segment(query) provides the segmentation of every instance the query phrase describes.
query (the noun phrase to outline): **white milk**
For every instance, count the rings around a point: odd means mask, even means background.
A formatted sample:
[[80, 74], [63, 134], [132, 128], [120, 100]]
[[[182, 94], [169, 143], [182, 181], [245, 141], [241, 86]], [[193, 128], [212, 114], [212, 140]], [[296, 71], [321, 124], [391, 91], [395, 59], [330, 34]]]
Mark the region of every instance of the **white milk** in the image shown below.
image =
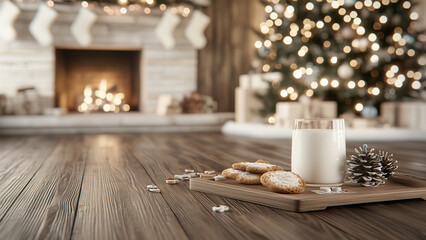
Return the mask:
[[299, 175], [309, 184], [323, 184], [338, 185], [343, 183], [345, 175], [346, 149], [344, 131], [340, 131], [329, 129], [293, 129], [292, 144], [291, 168], [293, 172]]

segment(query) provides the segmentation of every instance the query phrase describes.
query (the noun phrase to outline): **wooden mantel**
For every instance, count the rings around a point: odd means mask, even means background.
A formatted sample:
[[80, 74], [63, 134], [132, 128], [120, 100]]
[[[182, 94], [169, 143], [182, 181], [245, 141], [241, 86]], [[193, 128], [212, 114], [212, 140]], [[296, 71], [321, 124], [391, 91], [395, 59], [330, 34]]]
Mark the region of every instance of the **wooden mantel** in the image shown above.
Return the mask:
[[149, 132], [218, 132], [226, 121], [233, 120], [234, 114], [230, 113], [194, 114], [182, 114], [161, 116], [153, 114], [147, 114], [136, 112], [129, 112], [125, 113], [73, 113], [55, 116], [47, 115], [42, 115], [0, 116], [0, 135], [10, 135], [51, 134], [93, 133], [126, 133]]

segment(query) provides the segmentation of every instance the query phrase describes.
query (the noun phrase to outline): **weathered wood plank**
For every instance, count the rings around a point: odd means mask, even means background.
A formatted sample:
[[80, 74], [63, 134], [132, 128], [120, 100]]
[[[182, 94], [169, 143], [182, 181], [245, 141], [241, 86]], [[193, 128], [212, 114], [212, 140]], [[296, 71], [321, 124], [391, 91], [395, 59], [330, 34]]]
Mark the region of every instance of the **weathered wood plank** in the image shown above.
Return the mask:
[[206, 35], [208, 42], [205, 48], [199, 50], [198, 61], [198, 89], [201, 93], [212, 96], [218, 103], [218, 110], [225, 112], [234, 110], [234, 90], [238, 83], [239, 76], [248, 72], [250, 68], [251, 62], [256, 57], [250, 41], [240, 41], [254, 35], [250, 25], [250, 21], [251, 17], [250, 10], [254, 8], [256, 1], [238, 0], [214, 0], [205, 13], [214, 19], [209, 25], [206, 30]]
[[9, 154], [17, 149], [26, 142], [29, 140], [27, 138], [9, 137], [3, 137], [5, 138], [0, 138], [0, 162]]
[[[3, 221], [4, 216], [31, 179], [52, 151], [56, 145], [55, 139], [51, 139], [44, 137], [29, 137], [25, 144], [20, 146], [12, 144], [10, 145], [1, 145], [3, 155], [0, 161], [0, 225]], [[13, 148], [11, 149], [5, 150], [5, 148]]]
[[310, 216], [310, 213], [294, 213], [250, 203], [212, 195], [199, 193], [195, 195], [199, 201], [204, 205], [210, 206], [222, 204], [229, 206], [231, 210], [227, 214], [213, 213], [216, 218], [227, 225], [232, 226], [233, 231], [243, 231], [249, 234], [250, 237], [256, 239], [283, 239], [283, 235], [287, 239], [309, 239], [313, 236], [323, 236], [318, 239], [351, 239], [354, 237], [342, 231], [331, 226], [325, 222]]
[[[79, 191], [80, 184], [78, 180], [81, 176], [84, 165], [79, 155], [78, 149], [74, 147], [79, 143], [75, 136], [70, 138], [63, 138], [62, 140], [49, 157], [30, 159], [44, 163], [43, 164], [22, 191], [8, 211], [4, 216], [0, 224], [0, 239], [30, 239], [35, 238], [43, 222], [56, 228], [51, 229], [55, 231], [53, 235], [49, 235], [41, 228], [44, 237], [61, 238], [68, 238], [72, 228], [74, 210]], [[54, 142], [55, 138], [50, 141], [42, 141], [33, 144], [36, 149], [31, 149], [31, 157], [33, 157], [34, 153], [47, 151], [43, 149], [37, 149], [45, 142]], [[61, 214], [60, 220], [53, 218], [57, 214]], [[55, 220], [60, 222], [47, 223], [51, 220]], [[51, 204], [54, 198], [55, 200], [53, 207]], [[58, 193], [64, 196], [54, 196]], [[70, 210], [65, 212], [63, 207]], [[69, 173], [69, 171], [74, 171], [74, 173]], [[60, 207], [56, 204], [60, 202]]]
[[222, 163], [226, 163], [226, 168], [230, 166], [232, 163], [246, 161], [254, 161], [258, 159], [263, 159], [282, 166], [287, 169], [290, 169], [290, 156], [291, 142], [284, 142], [280, 148], [266, 144], [262, 142], [238, 141], [229, 141], [218, 134], [217, 138], [207, 138], [204, 136], [191, 135], [188, 137], [189, 143], [193, 148], [199, 149], [198, 153], [205, 155], [209, 158], [214, 159]]
[[186, 234], [163, 198], [163, 194], [147, 192], [146, 186], [153, 183], [151, 179], [140, 164], [129, 151], [124, 150], [120, 143], [113, 148], [104, 136], [97, 137], [87, 137], [97, 143], [89, 150], [86, 169], [72, 239], [187, 239]]
[[[199, 203], [199, 201], [188, 188], [186, 182], [182, 182], [177, 185], [172, 186], [165, 183], [165, 179], [172, 177], [174, 173], [178, 174], [182, 174], [185, 169], [181, 168], [177, 171], [176, 165], [180, 165], [179, 162], [182, 162], [182, 158], [178, 160], [178, 152], [173, 152], [177, 155], [166, 156], [156, 151], [148, 153], [144, 151], [139, 151], [132, 149], [132, 151], [139, 160], [144, 163], [145, 169], [152, 178], [155, 185], [159, 186], [162, 191], [164, 198], [172, 210], [187, 233], [190, 239], [227, 239], [231, 237], [236, 237], [235, 232], [229, 232], [229, 229], [222, 223], [214, 221], [216, 220], [211, 214], [211, 206], [204, 206]], [[194, 168], [201, 169], [193, 165]], [[187, 168], [192, 168], [187, 165], [186, 164]]]
[[[340, 229], [349, 234], [356, 236], [360, 239], [425, 239], [426, 235], [423, 229], [426, 223], [425, 219], [419, 221], [418, 219], [402, 214], [397, 210], [386, 210], [379, 204], [368, 204], [364, 206], [352, 206], [332, 208], [319, 212], [312, 213], [314, 216], [319, 218], [335, 227]], [[425, 206], [424, 201], [418, 211], [425, 211]], [[392, 205], [392, 203], [387, 203], [383, 205]], [[406, 201], [405, 204], [409, 203], [411, 201]]]
[[47, 211], [36, 237], [38, 239], [70, 239], [76, 214], [78, 201], [80, 194], [82, 181], [86, 159], [87, 149], [81, 144], [81, 136], [77, 137], [72, 137], [73, 141], [66, 143], [59, 156], [54, 156], [58, 161], [54, 164], [60, 164], [59, 161], [64, 161], [62, 171], [58, 177], [58, 181], [53, 199], [47, 208]]
[[296, 212], [305, 212], [323, 210], [330, 207], [337, 206], [370, 203], [408, 199], [426, 199], [426, 181], [421, 181], [411, 182], [411, 178], [406, 177], [396, 174], [394, 179], [404, 182], [404, 185], [396, 181], [388, 181], [384, 184], [376, 188], [368, 188], [355, 184], [345, 184], [344, 188], [356, 194], [337, 194], [319, 195], [310, 191], [319, 188], [306, 187], [303, 194], [277, 194], [272, 192], [262, 185], [243, 185], [231, 179], [227, 179], [223, 181], [216, 181], [209, 179], [191, 179], [190, 185], [190, 189], [202, 192], [245, 201]]

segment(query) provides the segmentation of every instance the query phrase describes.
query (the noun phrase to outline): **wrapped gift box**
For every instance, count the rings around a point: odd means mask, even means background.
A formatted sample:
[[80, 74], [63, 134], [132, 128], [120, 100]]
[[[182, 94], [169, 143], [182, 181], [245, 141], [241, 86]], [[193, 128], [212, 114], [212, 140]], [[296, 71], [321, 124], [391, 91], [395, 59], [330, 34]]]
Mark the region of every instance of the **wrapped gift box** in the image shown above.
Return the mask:
[[294, 123], [294, 120], [299, 118], [303, 118], [304, 113], [303, 112], [303, 104], [299, 102], [280, 102], [276, 104], [276, 115], [275, 113], [276, 126], [281, 127], [288, 128], [292, 128]]
[[378, 122], [377, 121], [376, 119], [358, 118], [354, 118], [351, 122], [351, 127], [355, 129], [359, 129], [372, 128], [376, 127]]
[[380, 105], [380, 118], [383, 124], [389, 125], [389, 126], [393, 127], [397, 125], [397, 119], [396, 119], [398, 108], [397, 110], [398, 103], [396, 102], [385, 102]]
[[263, 104], [256, 96], [256, 94], [264, 94], [267, 89], [248, 89], [237, 87], [235, 90], [235, 120], [237, 123], [256, 122], [263, 122], [263, 117], [259, 115], [259, 111], [263, 108]]
[[180, 114], [182, 111], [179, 100], [170, 95], [160, 95], [158, 99], [157, 105], [157, 109], [156, 111], [157, 115], [165, 115]]
[[255, 96], [258, 94], [264, 94], [269, 86], [266, 81], [281, 81], [281, 74], [276, 72], [275, 73], [257, 74], [253, 74], [241, 75], [239, 79], [239, 86], [235, 90], [235, 120], [237, 123], [258, 122], [264, 122], [264, 117], [259, 114], [260, 111], [263, 107], [263, 103]]
[[414, 129], [426, 129], [426, 102], [402, 102], [398, 103], [398, 112], [397, 119], [398, 127]]
[[309, 100], [311, 101], [297, 102], [281, 102], [277, 103], [276, 108], [275, 120], [278, 127], [291, 128], [293, 127], [294, 120], [300, 118], [337, 118], [337, 103], [332, 101]]
[[387, 124], [391, 126], [404, 128], [417, 129], [426, 129], [426, 102], [419, 102], [388, 102], [382, 103], [380, 107], [381, 111], [380, 120], [381, 118], [382, 123]]

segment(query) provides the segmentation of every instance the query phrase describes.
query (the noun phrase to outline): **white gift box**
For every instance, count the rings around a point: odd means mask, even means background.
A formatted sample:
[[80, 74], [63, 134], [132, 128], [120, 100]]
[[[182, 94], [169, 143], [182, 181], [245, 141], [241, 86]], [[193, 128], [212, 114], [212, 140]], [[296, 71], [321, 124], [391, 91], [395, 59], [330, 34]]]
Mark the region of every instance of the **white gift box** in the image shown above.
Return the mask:
[[376, 127], [377, 123], [377, 120], [375, 119], [357, 118], [356, 118], [351, 121], [351, 127], [355, 129], [359, 129], [372, 128]]
[[282, 127], [285, 128], [292, 128], [294, 123], [295, 118], [296, 119], [302, 118], [304, 117], [303, 104], [299, 102], [278, 102], [276, 105], [276, 112], [275, 116], [276, 126]]
[[336, 118], [337, 116], [337, 102], [331, 101], [320, 101], [318, 106], [320, 110], [320, 118]]
[[402, 102], [398, 103], [398, 112], [397, 119], [398, 127], [414, 129], [426, 129], [426, 102]]
[[385, 102], [381, 104], [380, 109], [381, 111], [380, 118], [382, 122], [389, 125], [403, 128], [418, 129], [426, 129], [426, 102], [422, 102]]
[[309, 101], [301, 101], [303, 105], [304, 109], [304, 113], [303, 117], [306, 118], [336, 118], [337, 116], [337, 102], [331, 101], [321, 101], [317, 99], [311, 100], [309, 98]]
[[237, 87], [235, 90], [235, 120], [237, 123], [256, 122], [263, 122], [263, 117], [258, 112], [264, 107], [262, 102], [256, 96], [256, 94], [264, 94], [267, 89], [248, 89]]
[[273, 73], [255, 74], [249, 74], [241, 75], [239, 78], [239, 86], [240, 88], [249, 89], [267, 89], [268, 87], [268, 82], [276, 82], [281, 81], [282, 77], [281, 73], [277, 72], [271, 72]]
[[239, 86], [235, 90], [235, 120], [237, 123], [256, 122], [263, 122], [265, 118], [261, 116], [259, 112], [264, 107], [262, 102], [258, 99], [257, 94], [265, 94], [266, 90], [268, 89], [269, 85], [267, 81], [280, 81], [282, 77], [281, 73], [275, 72], [274, 73], [256, 74], [251, 74], [241, 75], [239, 79]]
[[295, 119], [302, 118], [337, 118], [337, 103], [332, 101], [325, 101], [313, 100], [308, 102], [280, 102], [276, 104], [276, 112], [275, 117], [276, 125], [280, 127], [288, 128], [292, 128]]
[[380, 105], [380, 118], [383, 124], [389, 124], [389, 126], [396, 126], [396, 119], [398, 108], [397, 110], [398, 105], [397, 102], [385, 102]]
[[157, 115], [163, 115], [180, 114], [182, 110], [179, 102], [177, 99], [170, 95], [160, 95], [158, 99], [157, 106], [157, 112], [156, 110]]

